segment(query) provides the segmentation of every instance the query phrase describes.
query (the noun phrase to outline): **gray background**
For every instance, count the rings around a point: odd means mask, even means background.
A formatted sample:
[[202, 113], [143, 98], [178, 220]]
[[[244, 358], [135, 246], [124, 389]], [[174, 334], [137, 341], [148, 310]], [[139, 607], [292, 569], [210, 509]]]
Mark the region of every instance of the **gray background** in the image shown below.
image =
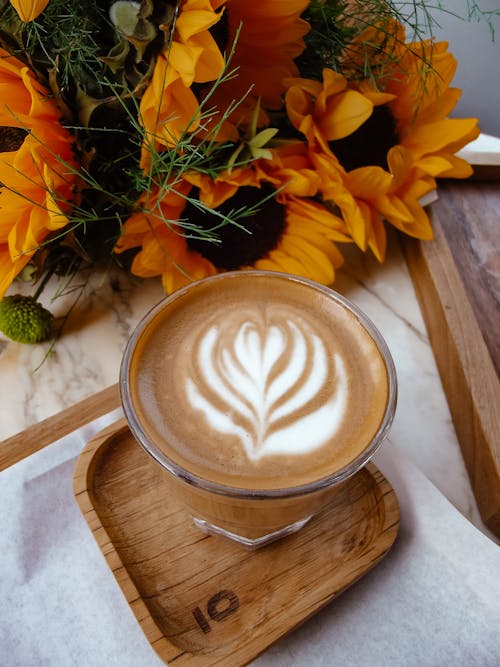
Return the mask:
[[[478, 117], [481, 131], [485, 133], [500, 137], [500, 15], [490, 19], [495, 32], [493, 41], [491, 31], [484, 16], [480, 21], [470, 21], [462, 20], [440, 10], [431, 10], [440, 27], [434, 26], [433, 33], [438, 40], [445, 40], [449, 42], [449, 51], [458, 59], [458, 67], [452, 85], [462, 89], [462, 96], [452, 115], [458, 117]], [[467, 0], [445, 0], [443, 4], [447, 11], [454, 12], [461, 17], [467, 16]], [[478, 1], [477, 5], [484, 10], [500, 10], [500, 0]]]

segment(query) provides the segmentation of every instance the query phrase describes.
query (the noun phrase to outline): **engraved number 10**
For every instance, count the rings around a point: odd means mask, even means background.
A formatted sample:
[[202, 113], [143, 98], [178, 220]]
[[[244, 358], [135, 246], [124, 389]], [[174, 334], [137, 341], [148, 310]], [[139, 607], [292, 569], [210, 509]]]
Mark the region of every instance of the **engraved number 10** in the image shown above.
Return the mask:
[[[221, 621], [231, 614], [238, 610], [239, 606], [239, 600], [237, 595], [231, 590], [222, 590], [211, 597], [208, 601], [206, 610], [209, 617], [214, 621]], [[208, 633], [212, 630], [209, 621], [198, 605], [192, 612], [195, 619], [201, 629], [204, 633]]]

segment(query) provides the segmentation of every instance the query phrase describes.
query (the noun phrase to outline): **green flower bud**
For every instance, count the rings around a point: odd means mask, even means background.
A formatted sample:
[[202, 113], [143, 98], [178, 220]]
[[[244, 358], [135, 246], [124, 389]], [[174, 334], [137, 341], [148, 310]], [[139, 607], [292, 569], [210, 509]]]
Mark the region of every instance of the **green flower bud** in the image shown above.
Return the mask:
[[0, 330], [8, 337], [17, 342], [30, 344], [34, 344], [42, 342], [48, 339], [52, 332], [54, 318], [52, 314], [39, 303], [29, 296], [24, 296], [19, 295], [7, 296], [0, 300]]

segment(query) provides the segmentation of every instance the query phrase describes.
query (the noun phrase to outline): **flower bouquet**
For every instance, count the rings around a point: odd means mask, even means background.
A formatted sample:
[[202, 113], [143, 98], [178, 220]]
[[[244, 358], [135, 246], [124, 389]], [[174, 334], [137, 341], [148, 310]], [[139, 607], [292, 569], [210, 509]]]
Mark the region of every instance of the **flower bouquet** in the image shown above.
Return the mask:
[[[285, 271], [331, 285], [342, 262], [341, 244], [353, 243], [384, 261], [387, 224], [419, 239], [432, 239], [432, 228], [421, 201], [441, 177], [467, 178], [472, 168], [455, 153], [479, 134], [476, 119], [449, 119], [461, 91], [450, 86], [457, 64], [446, 43], [424, 38], [421, 26], [429, 21], [424, 3], [413, 3], [410, 17], [384, 0], [158, 0], [126, 1], [0, 0], [0, 298], [0, 330], [15, 340], [35, 343], [54, 334], [52, 316], [37, 301], [51, 276], [68, 277], [85, 268], [111, 261], [140, 278], [160, 277], [167, 294], [191, 280], [227, 270], [251, 268]], [[32, 281], [33, 295], [26, 297], [11, 293], [17, 280]]]

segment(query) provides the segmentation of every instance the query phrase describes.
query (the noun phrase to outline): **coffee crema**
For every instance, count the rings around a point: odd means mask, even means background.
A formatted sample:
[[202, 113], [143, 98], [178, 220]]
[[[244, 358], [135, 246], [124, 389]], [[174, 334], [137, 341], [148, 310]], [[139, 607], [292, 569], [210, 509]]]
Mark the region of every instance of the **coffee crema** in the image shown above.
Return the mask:
[[382, 424], [389, 399], [388, 370], [377, 345], [355, 314], [336, 298], [333, 291], [279, 274], [239, 271], [224, 279], [203, 281], [166, 299], [139, 333], [130, 361], [127, 382], [137, 422], [150, 441], [173, 462], [195, 476], [223, 485], [245, 489], [278, 489], [300, 486], [334, 474], [362, 455]]

